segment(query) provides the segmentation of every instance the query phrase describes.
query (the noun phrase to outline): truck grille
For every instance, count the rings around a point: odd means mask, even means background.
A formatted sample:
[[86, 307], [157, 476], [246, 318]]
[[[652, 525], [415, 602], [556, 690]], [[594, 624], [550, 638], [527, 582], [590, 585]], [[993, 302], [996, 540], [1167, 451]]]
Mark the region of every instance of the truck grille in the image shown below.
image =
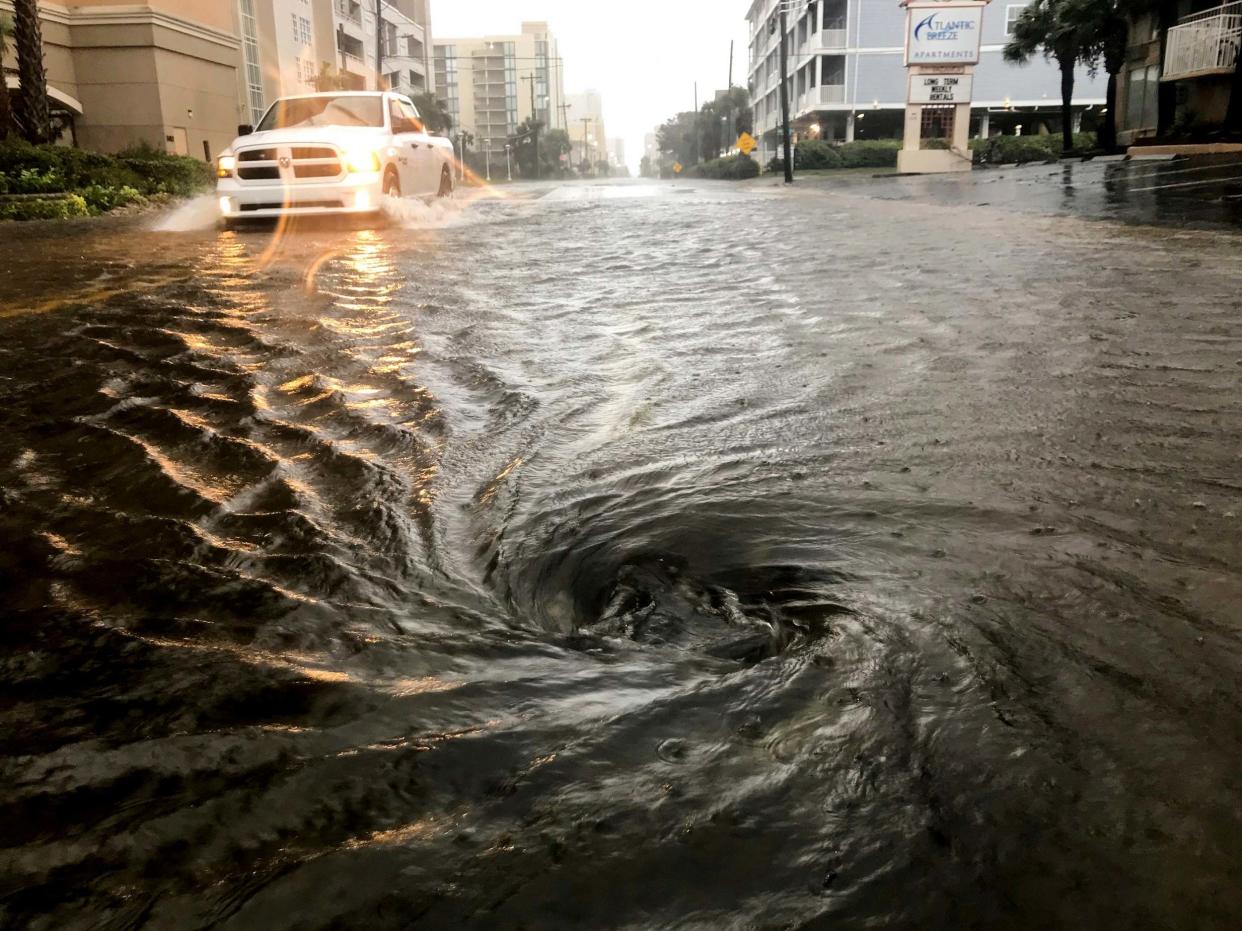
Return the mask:
[[344, 170], [338, 150], [330, 146], [300, 146], [278, 147], [261, 147], [239, 151], [237, 157], [238, 162], [237, 177], [242, 182], [260, 182], [283, 181], [288, 184], [307, 181], [330, 180], [342, 177]]

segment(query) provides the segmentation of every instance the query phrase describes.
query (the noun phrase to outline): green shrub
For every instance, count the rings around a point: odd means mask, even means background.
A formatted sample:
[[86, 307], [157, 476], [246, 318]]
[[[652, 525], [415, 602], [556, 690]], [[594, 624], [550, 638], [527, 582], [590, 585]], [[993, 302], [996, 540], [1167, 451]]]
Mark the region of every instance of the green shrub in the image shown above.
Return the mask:
[[54, 170], [43, 173], [33, 167], [20, 170], [16, 175], [6, 177], [6, 193], [19, 194], [60, 193], [66, 190], [65, 180]]
[[100, 185], [90, 185], [82, 188], [78, 191], [93, 213], [101, 213], [110, 211], [119, 207], [135, 203], [142, 203], [147, 200], [142, 193], [133, 187], [127, 186], [116, 187]]
[[811, 170], [834, 169], [842, 167], [842, 159], [838, 149], [821, 140], [813, 139], [807, 139], [799, 142], [794, 151], [794, 165], [796, 170]]
[[[993, 136], [985, 140], [972, 140], [971, 147], [975, 153], [975, 162], [982, 164], [1002, 164], [1055, 161], [1062, 156], [1062, 138], [1059, 133], [1043, 135], [1015, 136], [1001, 135]], [[1078, 133], [1073, 136], [1074, 153], [1091, 152], [1097, 148], [1097, 139], [1095, 133]]]
[[759, 164], [747, 155], [734, 155], [702, 163], [691, 168], [688, 173], [691, 177], [724, 180], [743, 180], [760, 176]]
[[187, 157], [162, 154], [122, 155], [118, 160], [122, 166], [135, 174], [141, 182], [137, 189], [147, 194], [164, 193], [180, 196], [191, 196], [210, 188], [214, 181], [212, 165]]
[[843, 166], [847, 168], [874, 167], [894, 167], [897, 163], [897, 156], [902, 146], [901, 140], [859, 140], [841, 145], [839, 151]]
[[61, 219], [89, 216], [91, 212], [85, 200], [79, 195], [71, 194], [62, 196], [46, 197], [34, 197], [0, 201], [0, 220], [38, 220]]

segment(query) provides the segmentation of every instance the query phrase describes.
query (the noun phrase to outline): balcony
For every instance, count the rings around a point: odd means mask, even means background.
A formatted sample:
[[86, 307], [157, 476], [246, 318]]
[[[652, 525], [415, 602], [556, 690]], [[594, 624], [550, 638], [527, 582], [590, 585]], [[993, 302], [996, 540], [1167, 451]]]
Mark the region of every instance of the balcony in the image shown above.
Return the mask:
[[844, 19], [826, 21], [824, 27], [819, 34], [820, 47], [827, 49], [844, 49], [848, 45], [846, 24]]
[[818, 86], [809, 90], [798, 99], [798, 111], [805, 111], [814, 110], [825, 106], [843, 104], [845, 100], [845, 84], [830, 84]]
[[1211, 75], [1230, 74], [1234, 70], [1242, 43], [1242, 0], [1238, 0], [1185, 18], [1169, 31], [1164, 73], [1161, 80], [1168, 81]]

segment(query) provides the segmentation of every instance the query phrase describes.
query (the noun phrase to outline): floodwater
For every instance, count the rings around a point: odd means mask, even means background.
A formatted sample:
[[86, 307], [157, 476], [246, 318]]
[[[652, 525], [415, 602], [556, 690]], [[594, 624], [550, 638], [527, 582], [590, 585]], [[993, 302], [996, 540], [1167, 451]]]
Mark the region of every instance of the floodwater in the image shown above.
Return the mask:
[[9, 239], [0, 291], [0, 678], [0, 926], [18, 928], [738, 928], [1237, 928], [1242, 922], [1242, 282], [1238, 236], [868, 196], [685, 184], [513, 187], [505, 196], [420, 211], [387, 228], [220, 232], [180, 220], [107, 222]]

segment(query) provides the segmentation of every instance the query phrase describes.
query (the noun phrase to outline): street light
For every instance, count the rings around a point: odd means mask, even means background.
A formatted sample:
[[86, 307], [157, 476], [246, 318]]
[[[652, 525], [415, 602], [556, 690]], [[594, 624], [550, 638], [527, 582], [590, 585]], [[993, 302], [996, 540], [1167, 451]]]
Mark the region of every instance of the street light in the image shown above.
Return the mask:
[[506, 142], [505, 149], [506, 157], [507, 175], [510, 182], [512, 181], [511, 154], [511, 145]]
[[493, 139], [489, 138], [485, 142], [486, 175], [486, 179], [489, 183], [491, 180], [490, 167], [490, 150], [493, 143]]

